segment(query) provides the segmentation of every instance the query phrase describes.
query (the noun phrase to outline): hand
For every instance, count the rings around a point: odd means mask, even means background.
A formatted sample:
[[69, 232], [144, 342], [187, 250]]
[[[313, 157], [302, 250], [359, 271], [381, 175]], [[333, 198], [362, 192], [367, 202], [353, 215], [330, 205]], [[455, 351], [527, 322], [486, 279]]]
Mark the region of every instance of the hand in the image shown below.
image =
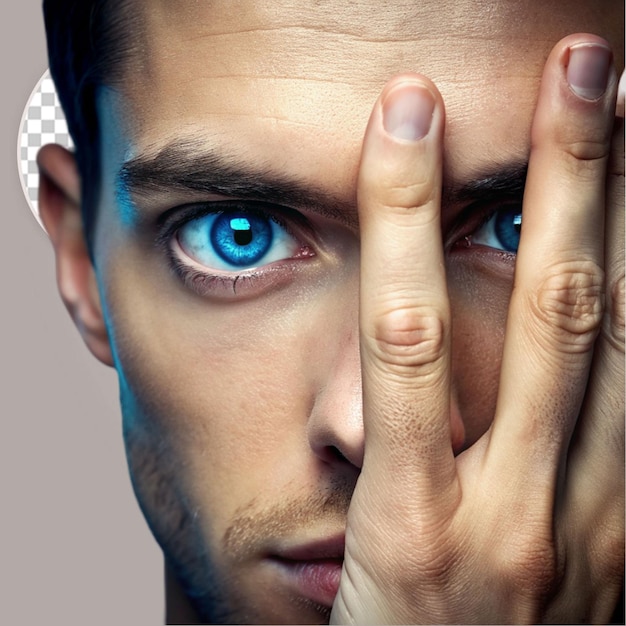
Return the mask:
[[[577, 96], [567, 81], [580, 86], [589, 47], [570, 48], [581, 43], [607, 44], [591, 35], [576, 35], [559, 42], [547, 61], [532, 129], [530, 161], [523, 206], [523, 228], [506, 331], [497, 405], [492, 426], [473, 446], [454, 457], [450, 424], [450, 314], [440, 230], [440, 201], [444, 105], [434, 85], [419, 75], [403, 75], [388, 83], [374, 108], [364, 142], [358, 189], [362, 249], [360, 314], [365, 436], [364, 464], [349, 508], [344, 567], [331, 623], [493, 623], [609, 621], [622, 585], [624, 560], [624, 267], [623, 128], [607, 175], [617, 80], [612, 70], [604, 94], [585, 93], [590, 99]], [[608, 174], [609, 197], [604, 193]]]

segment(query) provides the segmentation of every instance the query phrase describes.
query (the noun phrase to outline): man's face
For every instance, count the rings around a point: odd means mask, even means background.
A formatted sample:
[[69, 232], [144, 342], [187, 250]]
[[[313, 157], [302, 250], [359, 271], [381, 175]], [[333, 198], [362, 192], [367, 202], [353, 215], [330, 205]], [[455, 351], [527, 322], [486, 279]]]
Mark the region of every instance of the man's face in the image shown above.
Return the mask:
[[138, 43], [123, 88], [101, 92], [103, 182], [95, 249], [96, 268], [118, 371], [131, 476], [142, 508], [167, 558], [208, 620], [301, 623], [326, 619], [340, 563], [346, 512], [364, 458], [358, 337], [359, 243], [356, 186], [361, 142], [373, 103], [389, 78], [404, 71], [421, 72], [433, 80], [443, 95], [447, 112], [442, 229], [453, 318], [452, 445], [459, 454], [486, 432], [494, 411], [506, 314], [512, 284], [524, 170], [529, 148], [529, 131], [543, 63], [554, 43], [571, 32], [591, 31], [608, 38], [622, 55], [619, 1], [591, 9], [589, 3], [493, 2], [289, 2], [146, 0], [138, 4], [141, 29], [131, 35]]

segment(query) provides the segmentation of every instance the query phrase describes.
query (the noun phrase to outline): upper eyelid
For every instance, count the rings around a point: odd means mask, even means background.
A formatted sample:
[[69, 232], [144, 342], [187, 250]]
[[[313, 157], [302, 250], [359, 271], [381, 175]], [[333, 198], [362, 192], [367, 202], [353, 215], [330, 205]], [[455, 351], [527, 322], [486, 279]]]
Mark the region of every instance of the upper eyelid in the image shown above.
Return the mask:
[[456, 221], [466, 220], [473, 214], [481, 213], [485, 216], [485, 222], [502, 208], [502, 207], [517, 203], [522, 206], [523, 197], [514, 193], [509, 194], [502, 194], [496, 197], [489, 196], [488, 198], [480, 199], [468, 203], [459, 213]]
[[292, 237], [297, 238], [298, 234], [294, 232], [292, 225], [298, 225], [312, 235], [312, 228], [308, 220], [300, 212], [290, 208], [265, 202], [243, 200], [221, 200], [217, 201], [195, 202], [170, 208], [157, 219], [158, 230], [155, 244], [159, 247], [167, 246], [172, 236], [187, 223], [208, 215], [213, 215], [229, 211], [245, 211], [262, 215], [274, 221], [287, 231]]
[[[160, 248], [166, 247], [176, 231], [189, 222], [207, 215], [216, 214], [226, 211], [242, 210], [263, 215], [270, 218], [282, 227], [292, 236], [297, 239], [306, 233], [306, 239], [310, 239], [310, 243], [320, 244], [315, 236], [315, 228], [309, 219], [300, 211], [289, 207], [260, 200], [236, 199], [215, 200], [190, 202], [172, 207], [164, 211], [157, 219], [158, 230], [155, 243]], [[446, 250], [462, 237], [468, 235], [482, 227], [505, 205], [516, 203], [522, 206], [523, 195], [516, 187], [515, 189], [485, 194], [486, 197], [475, 199], [462, 208], [454, 218], [446, 236]], [[467, 228], [467, 221], [472, 221], [471, 230], [462, 234], [458, 232]]]
[[455, 217], [451, 226], [447, 233], [445, 233], [445, 243], [444, 250], [449, 251], [456, 242], [472, 234], [481, 228], [501, 210], [513, 204], [519, 204], [521, 210], [523, 197], [514, 191], [513, 193], [503, 194], [496, 198], [491, 196], [487, 199], [481, 199], [473, 201], [469, 203], [461, 209]]
[[[157, 207], [160, 198], [173, 194], [194, 195], [211, 194], [251, 201], [276, 202], [280, 205], [296, 207], [305, 213], [336, 221], [355, 232], [359, 230], [358, 210], [354, 196], [342, 193], [298, 176], [298, 172], [276, 170], [265, 162], [261, 164], [242, 158], [237, 147], [227, 144], [221, 146], [217, 137], [201, 138], [183, 135], [162, 145], [155, 152], [135, 154], [120, 167], [115, 180], [118, 193], [134, 214], [129, 215], [128, 221], [143, 222], [149, 207]], [[442, 208], [457, 206], [472, 201], [512, 192], [523, 194], [528, 166], [528, 154], [511, 152], [510, 154], [481, 154], [476, 163], [468, 163], [460, 172], [444, 171], [444, 183], [442, 191]]]

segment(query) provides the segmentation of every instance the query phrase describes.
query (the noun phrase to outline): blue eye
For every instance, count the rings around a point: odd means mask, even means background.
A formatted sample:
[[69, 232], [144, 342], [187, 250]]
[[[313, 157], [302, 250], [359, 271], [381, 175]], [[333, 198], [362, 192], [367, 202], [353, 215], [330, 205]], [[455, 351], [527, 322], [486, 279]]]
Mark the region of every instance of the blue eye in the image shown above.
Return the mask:
[[266, 254], [272, 244], [273, 234], [269, 221], [256, 216], [239, 214], [222, 214], [215, 219], [209, 233], [210, 241], [216, 253], [220, 256], [222, 260], [237, 267], [243, 267], [255, 264]]
[[506, 207], [496, 212], [478, 229], [472, 234], [470, 239], [472, 244], [478, 244], [514, 253], [517, 252], [519, 245], [522, 221], [522, 216], [521, 207], [516, 203], [515, 205]]
[[177, 236], [180, 247], [191, 259], [209, 269], [231, 271], [249, 269], [294, 256], [301, 246], [296, 239], [285, 230], [285, 228], [269, 217], [252, 211], [238, 211], [234, 210], [218, 213], [212, 213], [190, 220], [178, 229]]

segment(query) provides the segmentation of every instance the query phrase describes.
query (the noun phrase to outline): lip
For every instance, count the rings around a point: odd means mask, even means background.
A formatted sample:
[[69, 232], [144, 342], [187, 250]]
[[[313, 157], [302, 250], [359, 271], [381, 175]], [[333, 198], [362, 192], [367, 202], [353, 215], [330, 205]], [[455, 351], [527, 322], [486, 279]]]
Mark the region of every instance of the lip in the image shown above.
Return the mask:
[[335, 537], [279, 549], [270, 559], [277, 568], [285, 585], [298, 595], [325, 607], [331, 608], [338, 591], [343, 562], [345, 543], [345, 539], [343, 535]]

